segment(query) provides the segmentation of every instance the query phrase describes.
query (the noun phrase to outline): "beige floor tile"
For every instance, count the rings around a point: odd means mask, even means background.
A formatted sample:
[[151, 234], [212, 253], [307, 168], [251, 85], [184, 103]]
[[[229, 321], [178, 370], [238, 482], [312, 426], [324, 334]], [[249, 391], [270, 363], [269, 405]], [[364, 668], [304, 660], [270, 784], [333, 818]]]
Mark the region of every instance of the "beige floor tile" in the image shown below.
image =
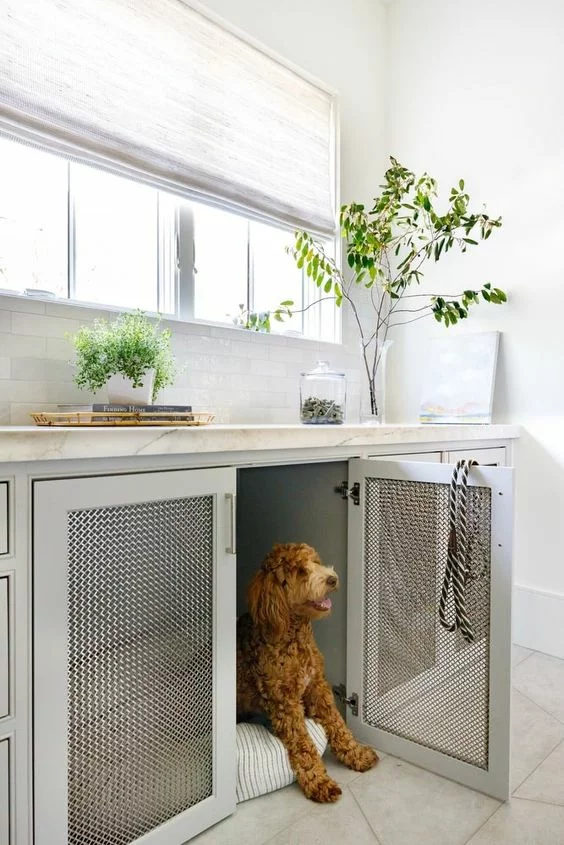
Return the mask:
[[564, 806], [564, 742], [562, 742], [541, 764], [519, 788], [516, 792], [516, 796], [541, 801], [557, 804]]
[[354, 843], [354, 845], [378, 845], [378, 841], [350, 791], [346, 789], [338, 802], [332, 805], [314, 805], [308, 814], [277, 835], [273, 839], [269, 840], [268, 845], [344, 845], [344, 843]]
[[528, 657], [533, 654], [533, 650], [514, 644], [512, 647], [512, 666], [515, 667], [516, 666]]
[[190, 841], [190, 845], [263, 845], [276, 834], [310, 812], [312, 804], [295, 784], [277, 791], [239, 804], [234, 814]]
[[467, 845], [564, 845], [564, 808], [551, 805], [513, 798], [510, 804], [504, 804], [469, 841]]
[[491, 798], [392, 757], [386, 757], [375, 770], [352, 782], [349, 788], [356, 798], [382, 845], [464, 845], [468, 839], [499, 806], [499, 802]]
[[514, 689], [512, 699], [512, 730], [511, 753], [511, 791], [515, 790], [557, 746], [564, 738], [564, 724], [549, 714], [516, 690]]
[[514, 687], [555, 717], [564, 722], [564, 660], [538, 653], [534, 653], [515, 668], [513, 672], [513, 683]]

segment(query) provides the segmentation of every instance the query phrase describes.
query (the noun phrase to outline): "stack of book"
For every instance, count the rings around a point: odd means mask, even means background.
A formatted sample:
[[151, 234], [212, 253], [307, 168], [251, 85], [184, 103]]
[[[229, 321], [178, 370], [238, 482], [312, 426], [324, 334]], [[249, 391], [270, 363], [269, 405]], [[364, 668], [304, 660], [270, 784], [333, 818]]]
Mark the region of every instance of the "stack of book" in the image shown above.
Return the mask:
[[[101, 403], [94, 403], [87, 405], [58, 405], [58, 411], [62, 413], [89, 412], [108, 414], [109, 417], [125, 413], [136, 413], [141, 412], [145, 414], [153, 412], [160, 415], [167, 414], [167, 418], [172, 422], [187, 418], [184, 416], [175, 416], [175, 414], [185, 414], [192, 411], [192, 405], [166, 405], [162, 404], [148, 405], [136, 405]], [[149, 416], [144, 419], [151, 419]]]

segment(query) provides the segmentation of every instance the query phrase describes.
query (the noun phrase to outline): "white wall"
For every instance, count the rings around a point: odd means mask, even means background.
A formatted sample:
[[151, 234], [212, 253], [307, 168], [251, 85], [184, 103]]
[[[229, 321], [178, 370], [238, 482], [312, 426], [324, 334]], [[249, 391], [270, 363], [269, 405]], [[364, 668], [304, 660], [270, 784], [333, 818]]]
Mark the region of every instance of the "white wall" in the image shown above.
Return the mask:
[[[521, 423], [524, 431], [517, 455], [518, 472], [515, 547], [516, 580], [515, 635], [518, 642], [564, 657], [564, 382], [563, 373], [564, 351], [564, 254], [562, 250], [564, 162], [564, 112], [562, 104], [564, 5], [560, 0], [495, 0], [475, 0], [470, 4], [457, 0], [394, 0], [389, 8], [388, 55], [393, 71], [389, 76], [387, 125], [389, 150], [412, 169], [425, 169], [438, 178], [446, 193], [461, 175], [477, 205], [486, 201], [488, 213], [503, 215], [503, 228], [472, 252], [428, 269], [428, 289], [462, 290], [489, 280], [508, 291], [511, 301], [504, 307], [479, 305], [479, 315], [450, 331], [499, 330], [503, 332], [493, 421]], [[396, 339], [390, 370], [392, 418], [413, 422], [417, 417], [420, 384], [429, 337], [446, 329], [427, 322], [408, 326]]]
[[[385, 9], [378, 0], [291, 0], [279, 5], [257, 0], [207, 0], [205, 5], [339, 92], [341, 112], [341, 199], [370, 199], [372, 188], [380, 179], [385, 155], [383, 122]], [[348, 406], [354, 411], [359, 379], [359, 361], [356, 338], [344, 325], [344, 347], [255, 334], [239, 330], [172, 323], [175, 350], [185, 369], [175, 386], [159, 397], [166, 402], [191, 402], [196, 408], [216, 411], [219, 421], [246, 422], [297, 422], [298, 416], [300, 370], [309, 369], [320, 357], [348, 372], [351, 401]], [[92, 398], [74, 388], [65, 333], [75, 331], [79, 324], [94, 318], [96, 312], [59, 303], [45, 303], [17, 297], [0, 297], [0, 424], [29, 424], [29, 410], [54, 409], [57, 403], [88, 402]]]

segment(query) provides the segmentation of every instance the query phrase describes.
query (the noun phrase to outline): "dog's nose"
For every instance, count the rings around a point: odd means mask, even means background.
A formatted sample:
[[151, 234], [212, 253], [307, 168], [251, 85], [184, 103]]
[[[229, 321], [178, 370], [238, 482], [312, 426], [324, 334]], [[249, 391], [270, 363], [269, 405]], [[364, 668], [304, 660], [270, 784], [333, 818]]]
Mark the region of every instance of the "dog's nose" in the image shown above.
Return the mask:
[[327, 577], [326, 582], [330, 587], [334, 587], [337, 585], [338, 581], [337, 576], [333, 575]]

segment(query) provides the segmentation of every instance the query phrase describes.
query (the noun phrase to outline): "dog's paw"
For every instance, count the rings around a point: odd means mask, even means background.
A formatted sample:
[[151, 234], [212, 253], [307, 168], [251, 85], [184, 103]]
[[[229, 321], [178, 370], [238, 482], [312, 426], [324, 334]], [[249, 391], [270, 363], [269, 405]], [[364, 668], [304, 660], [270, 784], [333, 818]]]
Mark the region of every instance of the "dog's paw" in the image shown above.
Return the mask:
[[316, 779], [310, 786], [305, 795], [312, 800], [319, 803], [333, 803], [337, 801], [341, 795], [342, 791], [338, 784], [326, 775], [325, 777]]
[[360, 772], [365, 772], [372, 768], [378, 763], [379, 759], [378, 755], [371, 747], [358, 745], [347, 755], [346, 765], [355, 771]]

